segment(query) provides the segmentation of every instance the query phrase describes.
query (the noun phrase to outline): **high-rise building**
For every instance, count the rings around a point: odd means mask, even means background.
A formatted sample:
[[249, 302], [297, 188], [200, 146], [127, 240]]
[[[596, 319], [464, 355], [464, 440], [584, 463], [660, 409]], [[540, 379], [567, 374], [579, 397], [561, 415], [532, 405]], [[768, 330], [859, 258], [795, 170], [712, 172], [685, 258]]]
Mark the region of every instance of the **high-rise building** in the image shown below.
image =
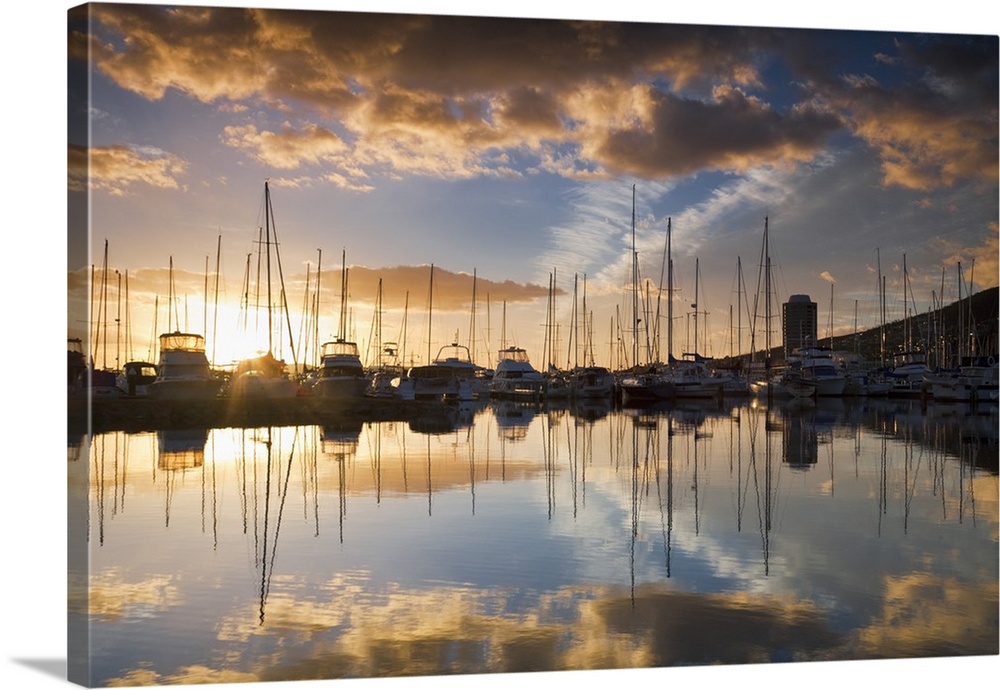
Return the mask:
[[815, 346], [817, 345], [817, 304], [811, 300], [808, 295], [792, 295], [787, 302], [783, 304], [782, 317], [784, 346], [786, 356], [797, 348]]

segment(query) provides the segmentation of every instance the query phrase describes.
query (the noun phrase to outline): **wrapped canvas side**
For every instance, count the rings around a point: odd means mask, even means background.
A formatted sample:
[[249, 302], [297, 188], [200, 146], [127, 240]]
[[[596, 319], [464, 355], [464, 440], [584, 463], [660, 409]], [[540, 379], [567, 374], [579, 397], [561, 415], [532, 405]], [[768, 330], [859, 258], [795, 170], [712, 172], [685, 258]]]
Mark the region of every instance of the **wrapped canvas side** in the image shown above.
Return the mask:
[[87, 687], [91, 686], [89, 608], [89, 438], [90, 402], [86, 363], [90, 360], [89, 301], [80, 298], [90, 292], [87, 278], [90, 261], [88, 170], [87, 150], [89, 137], [90, 100], [90, 69], [86, 39], [90, 16], [89, 5], [83, 5], [68, 10], [67, 119], [68, 183], [67, 188], [67, 321], [68, 335], [67, 348], [68, 408], [67, 431], [67, 595], [67, 679]]

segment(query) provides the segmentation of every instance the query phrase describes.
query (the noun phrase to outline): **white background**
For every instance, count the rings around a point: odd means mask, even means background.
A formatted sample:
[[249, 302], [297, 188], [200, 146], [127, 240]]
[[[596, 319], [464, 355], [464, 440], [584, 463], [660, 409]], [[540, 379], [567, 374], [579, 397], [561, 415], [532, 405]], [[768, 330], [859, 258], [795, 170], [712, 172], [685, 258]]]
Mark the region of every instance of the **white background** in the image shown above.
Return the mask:
[[[4, 131], [0, 170], [3, 179], [0, 262], [5, 309], [0, 314], [0, 361], [5, 363], [2, 389], [3, 429], [9, 437], [0, 460], [0, 504], [3, 508], [0, 601], [0, 623], [4, 642], [0, 670], [4, 689], [66, 687], [66, 544], [65, 449], [62, 340], [65, 336], [66, 120], [66, 12], [73, 4], [43, 0], [23, 0], [5, 6], [1, 47], [4, 60], [2, 109]], [[254, 4], [270, 7], [657, 21], [664, 22], [997, 34], [997, 10], [994, 4], [968, 0], [932, 3], [843, 0], [820, 10], [812, 3], [774, 1], [667, 3], [655, 10], [644, 5], [561, 0], [451, 3], [440, 0], [413, 2], [370, 0], [356, 7], [340, 0], [273, 0]], [[709, 688], [725, 684], [748, 687], [866, 688], [881, 685], [900, 689], [994, 686], [1000, 666], [1000, 656], [963, 659], [824, 663], [708, 668], [530, 674], [427, 679], [292, 682], [212, 686], [220, 688], [335, 688], [339, 690], [415, 690], [459, 688], [508, 688], [512, 683], [528, 690], [566, 684], [578, 688], [626, 686], [631, 690], [669, 686]], [[204, 4], [246, 4], [205, 0]]]

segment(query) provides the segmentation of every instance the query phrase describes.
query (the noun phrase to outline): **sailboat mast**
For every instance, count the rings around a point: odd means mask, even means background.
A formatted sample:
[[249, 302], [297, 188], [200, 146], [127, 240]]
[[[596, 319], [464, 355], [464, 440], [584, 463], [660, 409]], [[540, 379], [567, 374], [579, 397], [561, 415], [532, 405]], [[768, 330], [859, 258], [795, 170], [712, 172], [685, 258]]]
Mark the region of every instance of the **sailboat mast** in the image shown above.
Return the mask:
[[737, 343], [736, 348], [737, 354], [742, 355], [742, 297], [743, 279], [741, 257], [738, 256], [737, 287], [737, 330], [736, 335]]
[[941, 286], [937, 308], [937, 317], [935, 327], [935, 343], [938, 351], [937, 356], [939, 367], [943, 368], [947, 365], [946, 350], [944, 340], [945, 325], [944, 320], [944, 298], [946, 269], [942, 265], [941, 278]]
[[169, 268], [168, 277], [169, 281], [168, 290], [168, 332], [173, 332], [173, 320], [177, 320], [179, 329], [179, 319], [175, 313], [176, 307], [174, 296], [173, 265], [172, 254], [169, 258]]
[[549, 337], [549, 357], [546, 363], [557, 368], [556, 358], [556, 349], [557, 345], [556, 330], [556, 290], [558, 277], [557, 268], [553, 266], [553, 271], [551, 275], [551, 292], [550, 299], [551, 303], [550, 310]]
[[301, 310], [301, 316], [299, 333], [298, 338], [300, 352], [306, 353], [307, 358], [311, 344], [313, 320], [314, 316], [311, 307], [314, 301], [314, 297], [311, 293], [312, 287], [312, 278], [311, 263], [306, 262], [306, 274], [304, 284], [303, 298]]
[[472, 300], [470, 314], [469, 343], [470, 356], [472, 361], [476, 361], [475, 340], [475, 327], [476, 307], [477, 269], [474, 268], [473, 279]]
[[122, 293], [121, 284], [121, 273], [116, 269], [117, 282], [116, 301], [116, 348], [115, 369], [119, 370], [121, 366], [120, 359], [121, 361], [121, 297]]
[[208, 319], [207, 312], [208, 312], [209, 294], [208, 282], [209, 278], [209, 255], [205, 255], [204, 285], [203, 318], [203, 324], [202, 333], [207, 335], [208, 331], [207, 323]]
[[908, 275], [906, 259], [906, 255], [904, 251], [903, 258], [903, 281], [904, 303], [904, 329], [905, 349], [908, 356], [912, 351], [912, 336], [911, 332], [908, 286]]
[[670, 218], [668, 218], [668, 230], [665, 243], [663, 259], [661, 261], [661, 270], [655, 314], [654, 337], [654, 354], [656, 362], [662, 362], [661, 337], [661, 320], [662, 318], [661, 309], [664, 275], [667, 262], [669, 239]]
[[268, 353], [272, 353], [272, 335], [273, 331], [272, 312], [271, 277], [270, 253], [271, 239], [270, 219], [271, 213], [271, 204], [268, 184], [265, 180], [265, 261], [267, 288], [266, 286], [267, 308], [268, 330]]
[[407, 329], [408, 309], [409, 291], [406, 291], [404, 301], [404, 313], [400, 341], [400, 352], [405, 362]]
[[583, 278], [583, 293], [582, 298], [583, 320], [584, 343], [583, 344], [583, 362], [584, 366], [593, 366], [592, 334], [588, 325], [587, 294], [587, 277], [585, 272]]
[[157, 336], [159, 305], [159, 295], [155, 295], [154, 304], [154, 311], [153, 328], [150, 341], [150, 346], [147, 350], [147, 357], [149, 361], [155, 361], [155, 357], [157, 356], [158, 342]]
[[501, 336], [501, 349], [505, 349], [509, 346], [507, 345], [506, 332], [506, 300], [504, 300], [502, 304], [502, 313]]
[[128, 268], [125, 272], [125, 358], [126, 362], [134, 359], [133, 340], [132, 335], [129, 291]]
[[346, 249], [342, 249], [342, 256], [341, 287], [341, 299], [338, 330], [338, 339], [342, 341], [346, 340], [347, 328], [347, 313], [346, 304], [347, 282], [346, 259]]
[[769, 371], [771, 362], [771, 267], [769, 249], [769, 238], [768, 217], [765, 216], [764, 246], [765, 270], [765, 329], [766, 333], [765, 338], [765, 369]]
[[433, 290], [434, 264], [432, 263], [430, 267], [430, 279], [428, 307], [428, 330], [427, 353], [427, 358], [426, 362], [428, 365], [431, 361], [431, 337], [432, 325], [433, 303]]
[[570, 351], [567, 362], [567, 368], [577, 368], [578, 364], [578, 359], [577, 355], [578, 349], [578, 274], [574, 274], [574, 290], [573, 307]]
[[638, 351], [639, 347], [638, 332], [639, 327], [638, 304], [638, 262], [636, 250], [635, 225], [635, 186], [633, 183], [632, 188], [632, 209], [631, 224], [632, 256], [632, 281], [633, 297], [632, 301], [633, 311], [632, 325], [633, 329], [633, 366], [638, 366]]
[[961, 262], [958, 262], [957, 268], [958, 272], [958, 327], [957, 350], [958, 362], [961, 362], [965, 352], [964, 342], [965, 338], [965, 321], [962, 298], [963, 284], [964, 282], [962, 272]]
[[860, 355], [860, 347], [858, 341], [858, 301], [854, 299], [854, 352], [855, 356]]
[[375, 325], [375, 338], [376, 366], [381, 367], [383, 363], [382, 359], [383, 355], [382, 338], [382, 280], [381, 276], [378, 280], [376, 302]]
[[[102, 358], [102, 368], [107, 369], [107, 348], [106, 344], [107, 336], [107, 292], [108, 248], [108, 239], [105, 240], [103, 265], [102, 266], [102, 295], [99, 308], [98, 329], [98, 341], [101, 345], [103, 350]], [[103, 324], [103, 340], [101, 336], [102, 326]]]
[[692, 306], [694, 310], [694, 354], [698, 355], [698, 320], [699, 278], [700, 269], [699, 268], [699, 260], [696, 256], [695, 287], [695, 300]]
[[672, 360], [673, 340], [673, 264], [671, 252], [671, 219], [668, 218], [667, 245], [667, 271], [668, 275], [667, 284], [668, 309], [667, 322], [667, 360], [668, 364]]
[[322, 249], [318, 247], [318, 262], [316, 280], [316, 288], [314, 314], [314, 338], [313, 342], [314, 350], [314, 361], [319, 362], [320, 345], [319, 340], [320, 329], [319, 327], [320, 313], [320, 293], [321, 281], [322, 259]]
[[970, 337], [969, 354], [974, 356], [978, 354], [979, 350], [978, 345], [978, 337], [977, 326], [975, 320], [975, 315], [972, 309], [971, 298], [975, 292], [974, 285], [975, 259], [973, 256], [970, 272], [970, 280], [966, 290], [970, 300], [969, 311], [969, 331]]
[[834, 294], [834, 284], [831, 284], [830, 310], [829, 317], [828, 335], [830, 344], [830, 349], [833, 350], [833, 316]]
[[216, 364], [216, 353], [218, 310], [219, 290], [220, 270], [221, 244], [222, 234], [218, 235], [217, 246], [215, 273], [214, 296], [213, 328], [212, 339], [213, 343], [212, 354], [212, 363]]
[[879, 314], [880, 324], [879, 328], [880, 350], [880, 366], [885, 367], [885, 306], [880, 258], [880, 249], [876, 247], [877, 265], [877, 285], [879, 301]]
[[546, 371], [550, 370], [554, 362], [554, 345], [552, 337], [553, 333], [554, 307], [555, 267], [549, 276], [549, 287], [547, 308], [545, 336], [545, 343], [543, 360], [546, 365]]
[[[282, 266], [280, 256], [280, 244], [278, 240], [277, 233], [273, 217], [273, 208], [271, 207], [269, 193], [267, 183], [265, 183], [265, 190], [268, 191], [268, 205], [269, 210], [268, 214], [270, 222], [271, 233], [274, 238], [273, 243], [279, 278], [281, 303], [280, 306], [285, 316], [285, 326], [288, 333], [289, 345], [293, 362], [294, 369], [297, 369], [298, 365], [296, 356], [294, 338], [284, 281]], [[270, 251], [268, 251], [268, 266], [270, 263]], [[270, 293], [270, 274], [268, 289]], [[270, 318], [270, 303], [269, 305], [269, 320]]]

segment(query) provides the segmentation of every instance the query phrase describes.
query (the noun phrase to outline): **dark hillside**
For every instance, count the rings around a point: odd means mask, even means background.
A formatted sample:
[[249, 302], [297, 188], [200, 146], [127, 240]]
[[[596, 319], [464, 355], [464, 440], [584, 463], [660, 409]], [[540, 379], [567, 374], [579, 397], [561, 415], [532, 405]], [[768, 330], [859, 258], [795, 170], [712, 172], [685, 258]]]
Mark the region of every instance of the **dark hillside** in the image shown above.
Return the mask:
[[[938, 310], [912, 317], [910, 325], [913, 350], [927, 354], [928, 363], [934, 366], [951, 366], [959, 351], [959, 318], [968, 325], [969, 336], [964, 344], [964, 352], [968, 354], [972, 342], [977, 353], [998, 354], [998, 325], [1000, 321], [1000, 288], [992, 287]], [[880, 328], [876, 327], [860, 333], [837, 336], [832, 339], [832, 350], [856, 352], [869, 361], [879, 362], [881, 358]], [[885, 325], [885, 354], [890, 363], [894, 354], [905, 352], [906, 346], [906, 325], [903, 319]], [[772, 348], [772, 364], [784, 361], [783, 347]], [[823, 338], [818, 345], [830, 348], [831, 340]], [[718, 363], [725, 368], [727, 359], [719, 359]]]

